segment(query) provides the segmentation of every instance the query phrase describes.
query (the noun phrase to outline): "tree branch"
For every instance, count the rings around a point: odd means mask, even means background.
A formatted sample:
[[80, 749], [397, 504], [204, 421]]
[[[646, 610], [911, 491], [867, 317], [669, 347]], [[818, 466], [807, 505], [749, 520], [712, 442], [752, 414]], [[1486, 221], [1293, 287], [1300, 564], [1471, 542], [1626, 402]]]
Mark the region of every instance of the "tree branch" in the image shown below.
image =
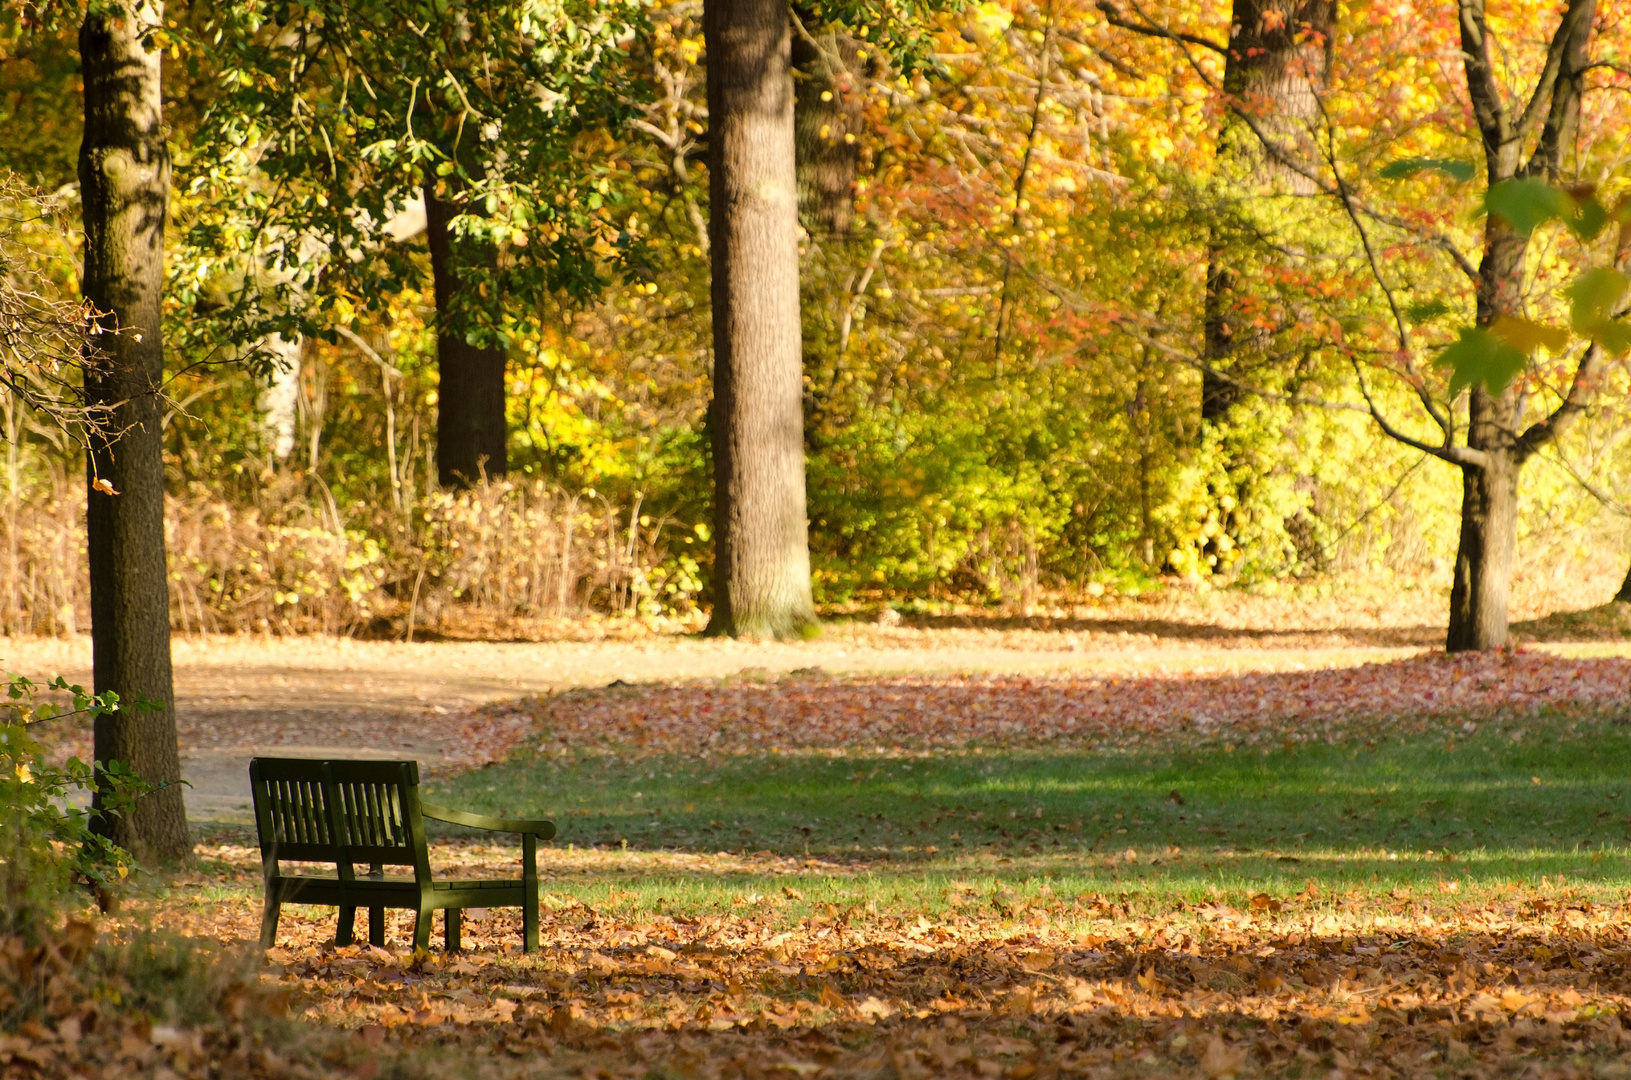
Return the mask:
[[1168, 29], [1150, 20], [1140, 12], [1146, 22], [1142, 24], [1128, 20], [1109, 0], [1099, 0], [1097, 6], [1109, 24], [1146, 36], [1187, 43], [1208, 49], [1227, 58], [1228, 49], [1204, 37]]
[[1571, 84], [1580, 76], [1584, 63], [1583, 53], [1595, 12], [1596, 0], [1571, 0], [1548, 47], [1546, 62], [1529, 101], [1511, 136], [1521, 143], [1526, 139], [1544, 112], [1547, 118], [1545, 130], [1530, 165], [1544, 153], [1550, 158], [1548, 175], [1556, 174], [1556, 158], [1561, 151], [1564, 132], [1571, 122], [1572, 106], [1577, 99]]
[[1488, 463], [1488, 456], [1482, 451], [1449, 443], [1435, 446], [1406, 434], [1393, 427], [1377, 406], [1366, 383], [1357, 358], [1350, 358], [1353, 365], [1361, 394], [1364, 398], [1371, 418], [1387, 436], [1399, 442], [1462, 468], [1485, 468]]

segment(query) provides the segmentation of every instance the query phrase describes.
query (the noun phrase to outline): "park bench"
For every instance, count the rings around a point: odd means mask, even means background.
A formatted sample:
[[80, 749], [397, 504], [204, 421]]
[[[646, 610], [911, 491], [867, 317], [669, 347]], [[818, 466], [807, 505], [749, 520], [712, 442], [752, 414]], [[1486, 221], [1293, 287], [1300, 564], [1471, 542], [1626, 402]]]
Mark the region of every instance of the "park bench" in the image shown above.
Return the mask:
[[[251, 761], [250, 774], [265, 886], [261, 948], [273, 947], [282, 903], [333, 905], [339, 908], [336, 944], [351, 945], [356, 909], [368, 909], [370, 944], [384, 945], [384, 908], [415, 910], [414, 949], [428, 948], [434, 910], [444, 909], [446, 950], [458, 951], [462, 908], [522, 907], [524, 948], [529, 953], [537, 950], [539, 938], [539, 899], [536, 860], [536, 842], [554, 837], [552, 821], [498, 818], [468, 813], [420, 802], [418, 762], [257, 758]], [[522, 836], [522, 875], [519, 880], [434, 880], [428, 857], [424, 819]], [[334, 876], [282, 873], [280, 861], [334, 864]], [[413, 876], [385, 876], [385, 866], [412, 866]], [[365, 876], [356, 874], [357, 863], [370, 867]]]

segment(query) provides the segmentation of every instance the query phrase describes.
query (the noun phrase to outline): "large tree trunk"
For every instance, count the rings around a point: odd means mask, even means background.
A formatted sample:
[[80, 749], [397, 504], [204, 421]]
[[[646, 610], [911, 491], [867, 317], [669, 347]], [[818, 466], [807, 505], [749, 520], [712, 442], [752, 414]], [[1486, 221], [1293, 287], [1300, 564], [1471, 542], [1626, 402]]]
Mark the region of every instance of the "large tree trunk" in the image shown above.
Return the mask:
[[485, 477], [499, 477], [507, 473], [507, 425], [505, 391], [505, 349], [472, 346], [456, 298], [466, 284], [460, 269], [461, 257], [469, 257], [469, 251], [454, 251], [461, 243], [449, 228], [449, 222], [461, 212], [459, 206], [437, 194], [434, 179], [424, 186], [427, 236], [431, 258], [438, 323], [437, 342], [439, 375], [436, 455], [439, 481], [445, 488], [465, 488]]
[[[1273, 142], [1285, 156], [1313, 161], [1317, 156], [1306, 152], [1321, 119], [1317, 92], [1326, 79], [1335, 7], [1331, 0], [1234, 0], [1232, 16], [1233, 35], [1225, 62], [1223, 86], [1231, 111], [1225, 119], [1218, 146], [1220, 172], [1229, 180], [1254, 193], [1271, 191], [1309, 196], [1316, 189], [1309, 180], [1285, 165], [1263, 142]], [[1201, 418], [1205, 423], [1220, 423], [1243, 395], [1238, 384], [1226, 376], [1243, 362], [1235, 332], [1237, 301], [1233, 292], [1236, 276], [1229, 264], [1238, 256], [1215, 226], [1209, 240], [1204, 302]]]
[[854, 217], [854, 192], [864, 100], [857, 40], [845, 34], [826, 32], [819, 37], [819, 48], [799, 34], [792, 37], [792, 52], [796, 89], [795, 120], [796, 174], [800, 222], [810, 234], [847, 235]]
[[[118, 693], [122, 708], [95, 721], [94, 754], [97, 763], [123, 762], [148, 783], [168, 786], [140, 800], [128, 816], [99, 816], [96, 828], [137, 855], [168, 860], [183, 857], [191, 850], [181, 788], [172, 676], [164, 528], [164, 472], [161, 429], [163, 364], [160, 315], [163, 280], [163, 235], [168, 205], [170, 166], [162, 125], [160, 52], [143, 47], [142, 34], [162, 25], [162, 4], [117, 1], [92, 7], [79, 35], [84, 82], [84, 135], [79, 161], [85, 237], [83, 293], [105, 318], [85, 380], [88, 402], [111, 409], [103, 435], [92, 435], [89, 460], [87, 524], [95, 691]], [[106, 807], [105, 792], [96, 792], [96, 809]], [[157, 710], [137, 707], [143, 701], [157, 703]]]
[[714, 606], [708, 632], [746, 637], [796, 637], [815, 625], [808, 548], [803, 445], [802, 382], [791, 30], [786, 0], [705, 0], [704, 17], [708, 75], [714, 395], [710, 414], [715, 477]]

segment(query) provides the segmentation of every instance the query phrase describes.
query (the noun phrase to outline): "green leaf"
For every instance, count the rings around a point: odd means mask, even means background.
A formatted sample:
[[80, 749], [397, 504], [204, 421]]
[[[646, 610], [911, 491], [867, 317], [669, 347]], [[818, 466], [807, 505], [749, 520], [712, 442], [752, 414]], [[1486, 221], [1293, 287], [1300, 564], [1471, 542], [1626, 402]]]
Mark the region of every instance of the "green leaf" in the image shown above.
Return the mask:
[[1451, 313], [1454, 309], [1451, 305], [1438, 297], [1430, 300], [1413, 303], [1406, 307], [1405, 314], [1413, 322], [1420, 323], [1429, 321]]
[[1459, 182], [1470, 181], [1476, 174], [1476, 167], [1464, 161], [1426, 157], [1408, 157], [1391, 162], [1380, 170], [1380, 176], [1385, 179], [1401, 179], [1410, 177], [1424, 171], [1437, 171]]
[[1528, 355], [1490, 331], [1479, 328], [1464, 328], [1456, 341], [1442, 352], [1436, 362], [1453, 370], [1449, 389], [1452, 397], [1465, 387], [1481, 382], [1492, 394], [1499, 394], [1525, 366]]
[[1565, 224], [1581, 239], [1590, 240], [1596, 237], [1608, 222], [1608, 212], [1594, 196], [1589, 196], [1575, 201], [1575, 212], [1565, 218]]
[[1508, 315], [1497, 316], [1490, 328], [1491, 332], [1510, 345], [1527, 353], [1532, 352], [1539, 347], [1544, 347], [1553, 354], [1561, 353], [1567, 346], [1571, 335], [1567, 330]]
[[1617, 306], [1625, 295], [1631, 284], [1624, 275], [1615, 270], [1604, 267], [1588, 271], [1566, 290], [1565, 294], [1571, 301], [1571, 320], [1576, 331], [1584, 335], [1595, 335], [1597, 328], [1611, 319]]
[[1573, 218], [1576, 213], [1576, 202], [1565, 192], [1541, 181], [1532, 179], [1519, 179], [1499, 182], [1490, 188], [1486, 195], [1485, 204], [1488, 212], [1505, 220], [1520, 234], [1527, 236], [1536, 228], [1552, 220]]
[[1602, 323], [1594, 330], [1592, 337], [1604, 350], [1617, 355], [1631, 351], [1631, 325], [1622, 320], [1613, 320]]

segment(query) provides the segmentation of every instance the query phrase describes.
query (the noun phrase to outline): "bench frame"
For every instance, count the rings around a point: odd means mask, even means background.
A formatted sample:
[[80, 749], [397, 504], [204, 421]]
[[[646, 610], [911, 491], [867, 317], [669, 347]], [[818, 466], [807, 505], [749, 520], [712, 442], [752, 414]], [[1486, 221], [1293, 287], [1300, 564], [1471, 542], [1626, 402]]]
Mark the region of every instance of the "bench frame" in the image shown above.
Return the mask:
[[[419, 797], [419, 769], [415, 761], [331, 760], [256, 757], [249, 766], [265, 888], [260, 944], [264, 950], [273, 946], [282, 903], [333, 905], [339, 908], [336, 945], [351, 945], [357, 908], [369, 910], [369, 943], [384, 946], [384, 908], [415, 910], [414, 949], [428, 948], [435, 909], [445, 910], [444, 943], [448, 952], [460, 949], [460, 913], [464, 908], [519, 907], [523, 910], [523, 951], [533, 953], [539, 946], [539, 907], [536, 842], [553, 838], [556, 826], [549, 820], [495, 818], [423, 803]], [[521, 836], [523, 876], [518, 880], [436, 881], [431, 873], [424, 819]], [[335, 877], [287, 875], [280, 870], [280, 861], [334, 863]], [[413, 877], [386, 878], [385, 866], [412, 866]], [[368, 864], [367, 875], [357, 876], [355, 864]]]

